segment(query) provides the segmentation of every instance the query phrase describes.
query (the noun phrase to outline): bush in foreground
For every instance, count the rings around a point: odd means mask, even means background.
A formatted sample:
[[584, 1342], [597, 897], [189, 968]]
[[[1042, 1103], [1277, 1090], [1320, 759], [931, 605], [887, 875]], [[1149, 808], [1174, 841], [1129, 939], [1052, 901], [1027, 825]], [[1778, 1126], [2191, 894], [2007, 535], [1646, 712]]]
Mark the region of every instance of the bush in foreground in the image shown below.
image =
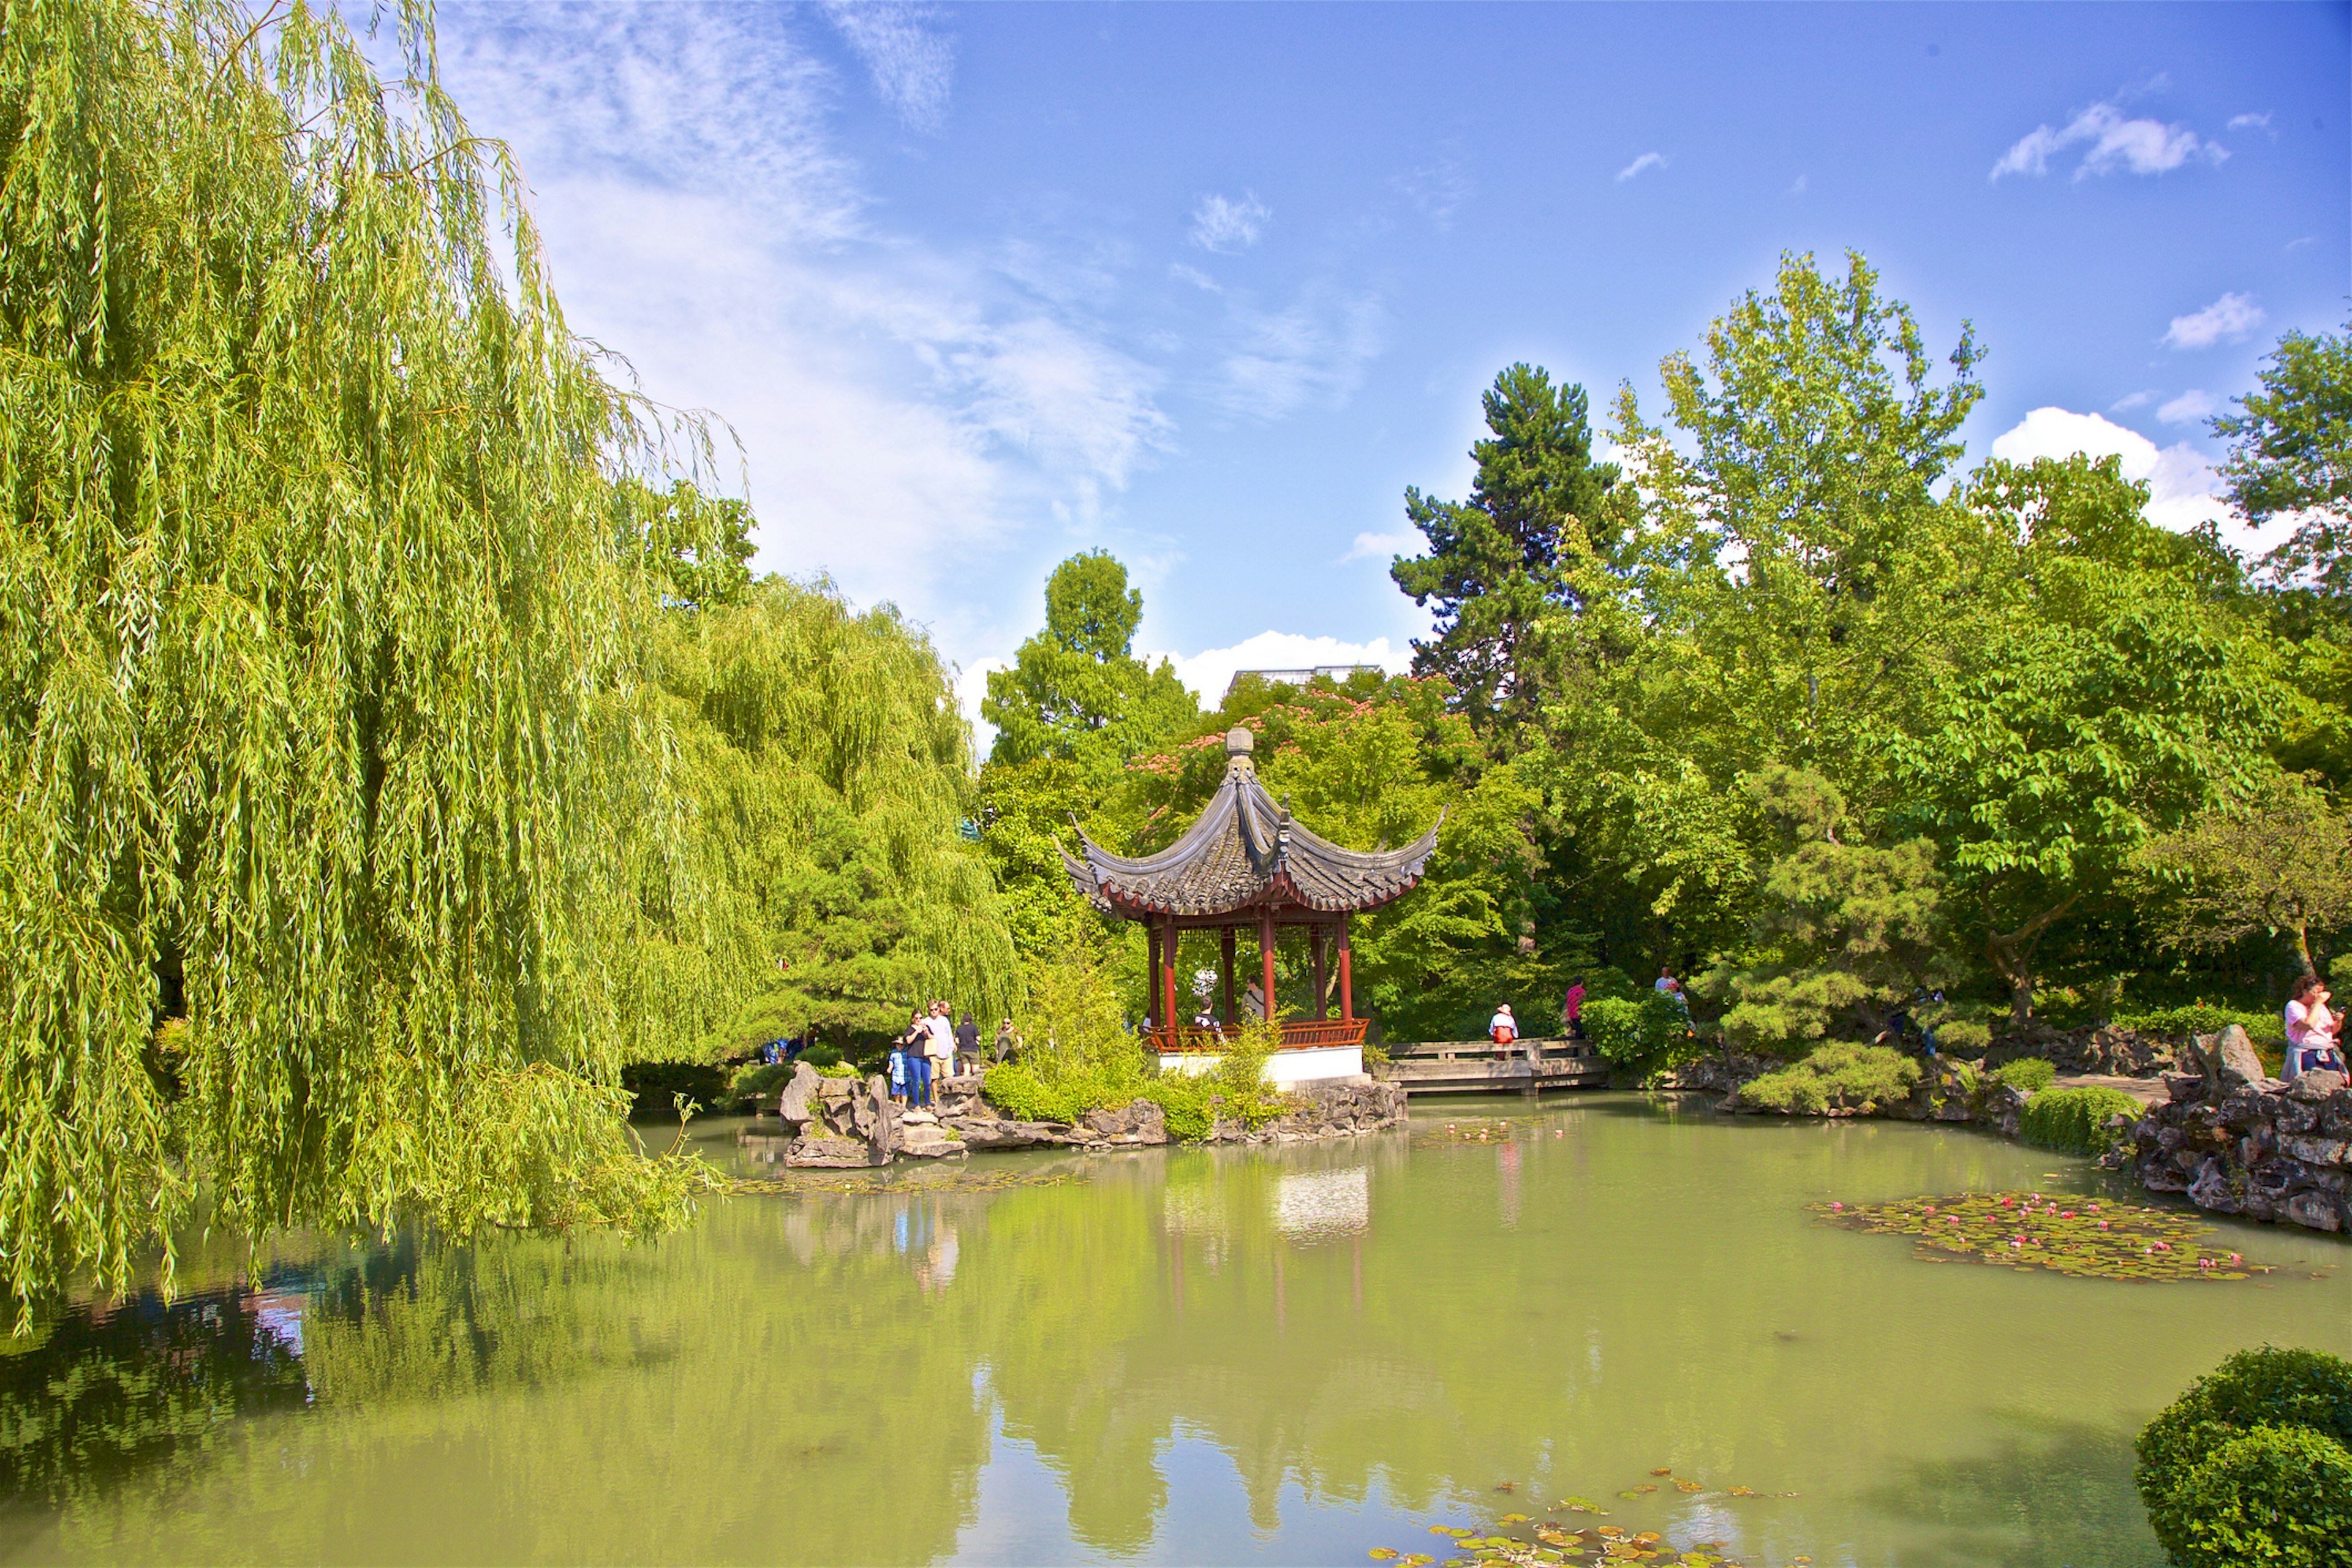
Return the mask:
[[2027, 1057], [2014, 1059], [1995, 1069], [1991, 1076], [1995, 1081], [2014, 1088], [2030, 1096], [2038, 1094], [2051, 1088], [2056, 1073], [2055, 1065], [2046, 1058]]
[[2318, 1352], [2266, 1348], [2235, 1353], [2194, 1384], [2140, 1433], [2136, 1480], [2158, 1540], [2183, 1568], [2220, 1568], [2225, 1564], [2305, 1564], [2352, 1568], [2352, 1363]]
[[1922, 1076], [1918, 1062], [1894, 1047], [1839, 1043], [1819, 1047], [1800, 1062], [1750, 1081], [1738, 1091], [1741, 1104], [1786, 1114], [1820, 1115], [1837, 1109], [1868, 1110], [1886, 1102], [1907, 1099]]
[[2136, 1121], [2144, 1111], [2140, 1101], [2124, 1091], [2105, 1087], [2084, 1087], [2044, 1090], [2034, 1095], [2020, 1114], [2020, 1133], [2029, 1143], [2069, 1153], [2094, 1155], [2103, 1152], [2116, 1140], [2105, 1122], [2119, 1113]]

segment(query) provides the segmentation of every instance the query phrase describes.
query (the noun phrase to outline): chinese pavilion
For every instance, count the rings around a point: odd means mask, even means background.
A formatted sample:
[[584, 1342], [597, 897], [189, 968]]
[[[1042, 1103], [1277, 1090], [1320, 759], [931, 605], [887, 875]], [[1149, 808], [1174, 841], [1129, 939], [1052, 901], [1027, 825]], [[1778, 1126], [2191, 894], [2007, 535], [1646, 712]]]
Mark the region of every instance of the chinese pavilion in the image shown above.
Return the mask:
[[[1261, 969], [1260, 997], [1275, 998], [1277, 933], [1284, 927], [1304, 927], [1308, 934], [1312, 983], [1311, 1017], [1280, 1021], [1278, 1005], [1265, 1010], [1279, 1021], [1283, 1050], [1343, 1047], [1360, 1066], [1366, 1024], [1353, 1011], [1349, 918], [1391, 903], [1416, 885], [1437, 841], [1436, 825], [1404, 849], [1366, 853], [1341, 848], [1307, 830], [1269, 795], [1254, 773], [1252, 731], [1237, 726], [1226, 735], [1227, 767], [1216, 792], [1198, 819], [1168, 848], [1139, 859], [1115, 856], [1097, 846], [1079, 827], [1080, 855], [1063, 854], [1064, 863], [1079, 893], [1100, 910], [1146, 925], [1153, 1002], [1150, 1044], [1163, 1053], [1218, 1051], [1222, 1031], [1179, 1023], [1177, 963], [1182, 932], [1213, 930], [1220, 933], [1223, 1026], [1237, 1024], [1234, 985], [1235, 932], [1254, 926]], [[1335, 948], [1339, 1017], [1329, 1018], [1328, 965]]]

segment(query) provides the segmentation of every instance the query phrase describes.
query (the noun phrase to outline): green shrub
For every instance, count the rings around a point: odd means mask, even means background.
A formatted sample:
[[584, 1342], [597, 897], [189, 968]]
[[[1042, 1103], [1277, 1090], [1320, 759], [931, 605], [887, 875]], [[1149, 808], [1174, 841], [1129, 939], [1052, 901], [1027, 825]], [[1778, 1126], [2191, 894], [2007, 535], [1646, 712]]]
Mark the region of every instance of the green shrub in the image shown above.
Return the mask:
[[820, 1070], [840, 1064], [843, 1060], [843, 1054], [839, 1047], [829, 1044], [818, 1044], [808, 1047], [802, 1051], [797, 1058]]
[[2200, 1003], [2116, 1016], [2111, 1021], [2116, 1026], [2147, 1035], [2184, 1042], [2192, 1034], [2215, 1034], [2233, 1023], [2244, 1028], [2252, 1041], [2284, 1044], [2284, 1014], [2268, 1011], [2256, 1012]]
[[855, 1079], [862, 1076], [860, 1068], [855, 1063], [844, 1060], [837, 1060], [831, 1063], [819, 1065], [816, 1069], [822, 1076], [837, 1079]]
[[2352, 1565], [2352, 1449], [2310, 1426], [2259, 1426], [2222, 1438], [2216, 1447], [2180, 1473], [2170, 1489], [2147, 1500], [2150, 1526], [2175, 1563], [2186, 1568], [2248, 1568], [2267, 1563], [2287, 1568]]
[[1587, 1037], [1603, 1058], [1615, 1066], [1652, 1077], [1694, 1058], [1700, 1052], [1685, 1009], [1666, 994], [1652, 991], [1636, 999], [1609, 998], [1586, 1002], [1580, 1016]]
[[2049, 1089], [2054, 1080], [2056, 1071], [2054, 1064], [2045, 1058], [2027, 1057], [2011, 1060], [1994, 1070], [1991, 1076], [1996, 1082], [2014, 1088], [2030, 1096]]
[[2146, 1110], [2140, 1101], [2126, 1092], [2103, 1086], [2052, 1089], [2034, 1095], [2020, 1114], [2020, 1132], [2027, 1142], [2065, 1152], [2092, 1155], [2104, 1152], [2116, 1140], [2105, 1123], [2118, 1112], [2137, 1121]]
[[1879, 1104], [1907, 1099], [1922, 1075], [1918, 1062], [1895, 1048], [1834, 1042], [1817, 1047], [1799, 1063], [1751, 1080], [1738, 1089], [1741, 1103], [1786, 1114], [1819, 1115], [1833, 1108], [1874, 1109]]
[[2155, 1532], [2176, 1563], [2203, 1568], [2242, 1564], [2312, 1564], [2352, 1568], [2352, 1363], [2323, 1352], [2267, 1347], [2234, 1353], [2158, 1415], [2138, 1436], [2136, 1480]]

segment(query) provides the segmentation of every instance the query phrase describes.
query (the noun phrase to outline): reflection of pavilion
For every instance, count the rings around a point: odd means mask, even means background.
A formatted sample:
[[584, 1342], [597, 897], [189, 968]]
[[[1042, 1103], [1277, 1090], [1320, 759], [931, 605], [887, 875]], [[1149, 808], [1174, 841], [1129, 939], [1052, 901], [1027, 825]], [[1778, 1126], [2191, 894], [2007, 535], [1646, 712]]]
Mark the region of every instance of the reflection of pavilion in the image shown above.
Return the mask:
[[[1188, 1057], [1221, 1048], [1219, 1030], [1178, 1024], [1178, 948], [1186, 931], [1216, 931], [1220, 937], [1223, 1026], [1238, 1024], [1234, 985], [1235, 931], [1255, 925], [1261, 964], [1260, 996], [1276, 997], [1276, 948], [1280, 927], [1304, 927], [1308, 934], [1312, 984], [1311, 1016], [1280, 1021], [1281, 1052], [1267, 1068], [1270, 1080], [1286, 1082], [1360, 1074], [1365, 1024], [1353, 1011], [1349, 921], [1353, 913], [1381, 908], [1413, 888], [1436, 845], [1437, 826], [1401, 850], [1364, 853], [1344, 849], [1308, 831], [1269, 795], [1254, 773], [1252, 733], [1238, 726], [1226, 735], [1228, 765], [1217, 790], [1198, 819], [1168, 849], [1134, 860], [1108, 854], [1079, 830], [1081, 855], [1063, 857], [1077, 890], [1100, 910], [1146, 924], [1156, 1026], [1150, 1033], [1165, 1066], [1185, 1069]], [[1336, 943], [1339, 1018], [1328, 1017], [1328, 951]]]

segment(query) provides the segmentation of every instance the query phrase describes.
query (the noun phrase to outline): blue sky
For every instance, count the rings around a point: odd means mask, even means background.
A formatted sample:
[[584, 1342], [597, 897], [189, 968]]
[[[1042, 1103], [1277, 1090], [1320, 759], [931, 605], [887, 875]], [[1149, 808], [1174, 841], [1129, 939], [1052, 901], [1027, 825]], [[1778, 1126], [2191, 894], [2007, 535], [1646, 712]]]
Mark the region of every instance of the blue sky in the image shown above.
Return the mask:
[[541, 5], [456, 4], [439, 9], [444, 74], [476, 128], [516, 145], [573, 327], [628, 357], [652, 395], [725, 416], [741, 441], [763, 569], [831, 575], [860, 603], [894, 599], [970, 674], [1004, 658], [1041, 623], [1044, 574], [1074, 550], [1107, 546], [1128, 563], [1148, 600], [1139, 647], [1171, 654], [1213, 697], [1232, 666], [1365, 655], [1401, 664], [1427, 621], [1387, 580], [1409, 482], [1450, 497], [1466, 489], [1480, 390], [1520, 358], [1586, 385], [1599, 413], [1629, 380], [1654, 412], [1658, 359], [1699, 340], [1740, 289], [1768, 286], [1781, 251], [1864, 252], [1943, 353], [1969, 318], [1990, 351], [1970, 456], [2112, 450], [2155, 486], [2160, 521], [2216, 515], [2202, 416], [2246, 390], [2278, 331], [2339, 326], [2352, 282], [2352, 9], [2344, 5]]

